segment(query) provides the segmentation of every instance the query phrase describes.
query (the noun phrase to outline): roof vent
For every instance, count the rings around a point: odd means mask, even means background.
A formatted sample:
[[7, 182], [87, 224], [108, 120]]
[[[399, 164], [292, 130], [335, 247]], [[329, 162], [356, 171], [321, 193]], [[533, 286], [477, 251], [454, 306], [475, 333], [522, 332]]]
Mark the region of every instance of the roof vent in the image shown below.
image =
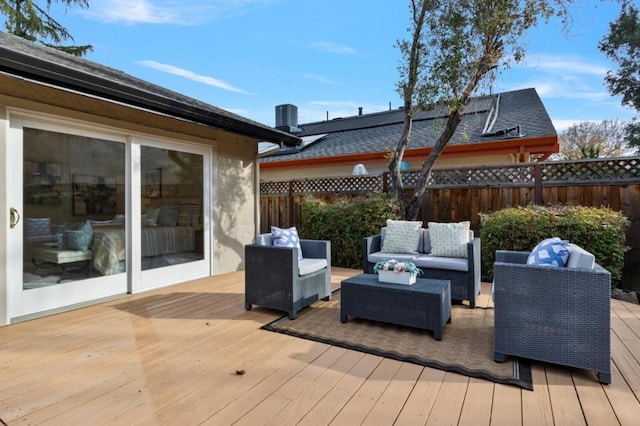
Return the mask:
[[[482, 137], [493, 137], [502, 136], [502, 138], [521, 138], [525, 136], [525, 135], [521, 133], [521, 127], [522, 126], [518, 125], [513, 127], [500, 130], [494, 132], [486, 133], [481, 134]], [[517, 131], [516, 135], [511, 133]]]

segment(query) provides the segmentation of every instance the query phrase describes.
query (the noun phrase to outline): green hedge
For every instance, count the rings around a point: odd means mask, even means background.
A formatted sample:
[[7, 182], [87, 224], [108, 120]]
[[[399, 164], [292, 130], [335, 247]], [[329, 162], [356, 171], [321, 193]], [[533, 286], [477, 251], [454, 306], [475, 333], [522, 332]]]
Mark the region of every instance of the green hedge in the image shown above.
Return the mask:
[[625, 236], [630, 222], [623, 214], [604, 207], [558, 206], [550, 207], [530, 206], [532, 207], [509, 208], [481, 216], [482, 257], [485, 275], [493, 277], [493, 266], [496, 250], [531, 251], [536, 244], [546, 238], [556, 236], [569, 241], [593, 253], [598, 263], [608, 270], [612, 276], [612, 284], [615, 288], [620, 283], [624, 261], [624, 253], [630, 248], [625, 245]]
[[348, 268], [363, 269], [362, 261], [363, 239], [367, 236], [378, 234], [388, 218], [395, 219], [399, 218], [396, 204], [392, 196], [377, 194], [366, 197], [348, 198], [338, 198], [330, 204], [308, 196], [301, 200], [301, 225], [299, 230], [301, 238], [331, 240], [332, 265]]

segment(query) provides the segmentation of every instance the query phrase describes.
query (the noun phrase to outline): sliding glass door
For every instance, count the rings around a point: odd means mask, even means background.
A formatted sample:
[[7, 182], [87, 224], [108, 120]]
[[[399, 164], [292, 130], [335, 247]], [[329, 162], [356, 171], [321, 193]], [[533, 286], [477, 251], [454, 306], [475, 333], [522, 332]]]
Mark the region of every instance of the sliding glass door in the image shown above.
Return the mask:
[[13, 115], [8, 133], [7, 184], [11, 214], [11, 224], [8, 235], [8, 317], [16, 318], [42, 313], [121, 294], [136, 292], [210, 275], [210, 231], [209, 224], [211, 151], [206, 147], [138, 137], [110, 129], [95, 130], [94, 126], [77, 124], [73, 127], [54, 120], [39, 120]]

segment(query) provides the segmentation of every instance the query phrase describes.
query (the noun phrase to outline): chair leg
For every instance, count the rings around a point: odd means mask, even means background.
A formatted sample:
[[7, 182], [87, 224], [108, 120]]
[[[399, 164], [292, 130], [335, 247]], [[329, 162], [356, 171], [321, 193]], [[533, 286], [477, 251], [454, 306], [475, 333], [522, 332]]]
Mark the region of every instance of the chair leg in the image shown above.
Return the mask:
[[245, 303], [245, 308], [248, 312], [249, 311], [252, 309], [252, 304], [250, 303]]
[[611, 384], [611, 373], [597, 372], [598, 380], [600, 383], [605, 384]]
[[288, 315], [289, 319], [294, 320], [297, 318], [297, 313], [296, 311], [295, 311], [288, 312]]
[[494, 352], [494, 361], [497, 362], [501, 363], [505, 361], [506, 357], [506, 355], [498, 352]]

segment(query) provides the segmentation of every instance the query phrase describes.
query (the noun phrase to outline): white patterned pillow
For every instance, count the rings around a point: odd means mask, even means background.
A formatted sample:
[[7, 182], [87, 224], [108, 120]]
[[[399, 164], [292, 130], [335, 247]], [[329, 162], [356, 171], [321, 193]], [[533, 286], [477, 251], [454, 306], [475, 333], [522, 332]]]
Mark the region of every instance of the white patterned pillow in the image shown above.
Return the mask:
[[277, 247], [297, 248], [298, 260], [303, 260], [302, 250], [300, 244], [300, 240], [296, 228], [292, 227], [288, 229], [283, 229], [273, 226], [271, 228], [273, 245]]
[[394, 253], [417, 253], [422, 231], [422, 221], [399, 221], [387, 219], [386, 223], [387, 227], [382, 245], [381, 252]]
[[429, 222], [428, 225], [431, 248], [431, 254], [434, 256], [463, 258], [467, 258], [467, 245], [469, 241], [470, 233], [470, 221], [464, 221], [457, 223], [441, 223]]

